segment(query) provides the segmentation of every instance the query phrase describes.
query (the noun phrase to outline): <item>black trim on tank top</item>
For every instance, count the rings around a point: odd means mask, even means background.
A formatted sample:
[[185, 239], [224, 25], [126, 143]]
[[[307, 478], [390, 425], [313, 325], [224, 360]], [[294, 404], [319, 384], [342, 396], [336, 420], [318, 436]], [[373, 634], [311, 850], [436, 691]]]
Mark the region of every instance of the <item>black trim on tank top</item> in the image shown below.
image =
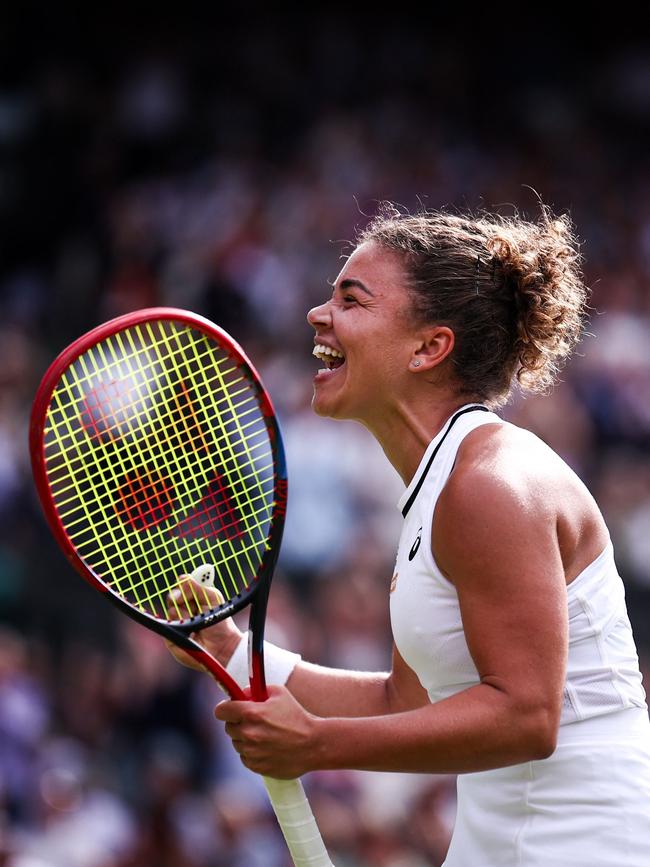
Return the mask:
[[445, 439], [458, 418], [469, 412], [476, 411], [483, 411], [490, 412], [488, 408], [482, 405], [474, 405], [465, 408], [457, 412], [451, 419], [445, 432], [434, 450], [425, 467], [416, 485], [402, 510], [402, 515], [405, 518], [421, 488], [436, 456]]

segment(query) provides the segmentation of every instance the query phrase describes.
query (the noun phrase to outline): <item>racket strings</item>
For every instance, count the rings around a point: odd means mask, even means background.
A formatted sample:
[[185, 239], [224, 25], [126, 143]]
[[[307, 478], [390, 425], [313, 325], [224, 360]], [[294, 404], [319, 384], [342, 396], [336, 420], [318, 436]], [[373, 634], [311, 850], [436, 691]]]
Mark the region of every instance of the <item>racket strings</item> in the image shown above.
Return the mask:
[[[115, 565], [125, 564], [122, 549], [114, 544], [112, 526], [108, 524], [109, 543], [103, 552], [105, 561], [115, 572], [115, 579], [108, 582], [117, 592], [141, 609], [158, 616], [164, 616], [164, 609], [152, 603], [160, 597], [155, 591], [159, 586], [155, 576], [149, 574], [149, 564], [157, 549], [151, 538], [146, 540], [148, 550], [144, 550], [142, 545], [134, 544], [130, 549], [131, 556], [139, 546], [141, 556], [138, 562], [144, 580], [136, 581], [137, 571], [131, 570], [115, 570]], [[168, 547], [157, 545], [159, 564], [167, 570], [174, 565]], [[122, 490], [119, 479], [112, 464], [102, 461], [101, 469], [110, 476], [119, 494]], [[101, 536], [96, 532], [90, 534], [91, 550], [85, 553], [88, 560], [94, 555], [97, 542], [101, 542]], [[96, 531], [106, 517], [101, 513], [92, 529]], [[151, 445], [149, 441], [139, 442], [141, 453], [147, 456], [149, 449], [144, 449], [144, 444]], [[142, 542], [146, 537], [132, 534], [131, 540], [135, 543]], [[116, 337], [122, 353], [126, 353], [119, 333]], [[98, 344], [98, 349], [104, 364], [106, 360], [102, 345]], [[80, 356], [80, 363], [86, 373], [87, 369], [84, 357]], [[126, 356], [129, 372], [133, 372], [134, 368], [130, 363], [130, 359]], [[158, 439], [154, 421], [152, 426], [154, 431], [154, 442]], [[127, 486], [133, 488], [126, 475]], [[143, 528], [151, 531], [151, 525]], [[148, 584], [152, 585], [147, 593]], [[126, 469], [122, 463], [120, 469]], [[99, 453], [94, 454], [96, 459]]]
[[[114, 534], [109, 524], [107, 533], [101, 534], [99, 528], [105, 520], [104, 511], [107, 507], [102, 505], [98, 489], [91, 483], [91, 495], [81, 499], [80, 505], [86, 519], [83, 535], [91, 549], [86, 555], [86, 559], [100, 572], [94, 559], [98, 545], [103, 543], [102, 536], [108, 536], [108, 542], [102, 551], [105, 560], [115, 575], [114, 579], [106, 582], [142, 610], [147, 610], [148, 595], [142, 596], [138, 586], [134, 586], [133, 576], [137, 574], [134, 570], [133, 558], [124, 557], [122, 546], [113, 544]], [[103, 460], [96, 464], [99, 468], [98, 478], [104, 481], [112, 479], [117, 487], [118, 482], [110, 462]], [[88, 504], [94, 499], [101, 507], [96, 514], [89, 513]], [[65, 414], [63, 420], [71, 432], [71, 421], [75, 415]], [[82, 355], [79, 362], [85, 371], [87, 370], [86, 360]], [[79, 551], [80, 545], [79, 537], [73, 537]], [[146, 571], [147, 557], [140, 566]], [[167, 556], [163, 556], [161, 565], [166, 565]], [[76, 486], [78, 475], [74, 475], [73, 480]], [[97, 453], [91, 452], [91, 453], [97, 461]], [[133, 547], [129, 552], [133, 556]], [[131, 584], [125, 584], [128, 579]], [[159, 613], [155, 611], [149, 613]]]
[[[121, 588], [120, 579], [117, 575], [114, 580], [120, 592], [126, 592], [127, 589], [135, 592], [139, 587], [145, 587], [151, 579], [147, 574], [138, 576], [132, 576], [127, 583], [123, 581], [124, 589]], [[224, 555], [219, 561], [220, 565], [225, 565], [228, 560], [235, 560], [243, 554], [259, 551], [259, 540], [252, 539], [250, 544], [235, 552]], [[165, 559], [167, 552], [167, 547], [163, 545], [153, 546], [146, 552], [148, 558], [157, 557], [159, 561]], [[88, 558], [87, 551], [96, 544], [96, 539], [89, 539], [85, 545], [83, 541], [76, 547], [86, 560]], [[158, 598], [164, 596], [164, 592], [176, 582], [172, 580], [162, 591], [157, 587], [151, 598]], [[232, 587], [227, 594], [228, 598], [240, 592], [241, 588], [234, 581]], [[261, 521], [258, 526], [262, 526]]]
[[[250, 433], [247, 437], [247, 446], [252, 451], [258, 446], [252, 447], [250, 445], [251, 441], [256, 437], [262, 437], [266, 446], [268, 447], [268, 443], [266, 431], [257, 430]], [[76, 493], [77, 487], [74, 481], [65, 486], [57, 487], [56, 490], [59, 497], [68, 491]], [[122, 452], [122, 456], [128, 459], [133, 456], [127, 446], [121, 447], [116, 443], [112, 442], [110, 447]], [[83, 432], [79, 429], [77, 440], [75, 444], [77, 448], [87, 445], [86, 438], [82, 436]], [[173, 421], [173, 416], [169, 413], [163, 413], [159, 415], [158, 420], [163, 424], [169, 421]], [[52, 466], [50, 470], [52, 478], [52, 486], [58, 485], [59, 483], [55, 476], [56, 467]], [[145, 443], [153, 449], [157, 448], [155, 432], [150, 438], [151, 442]], [[245, 416], [250, 413], [259, 412], [255, 403], [248, 412], [241, 411], [241, 416]], [[253, 399], [248, 395], [246, 401], [242, 401], [234, 406], [238, 409], [246, 402], [250, 403]], [[256, 418], [248, 425], [243, 425], [244, 431], [255, 424]], [[222, 447], [223, 438], [217, 437], [217, 446]], [[60, 424], [54, 421], [51, 428], [60, 428]], [[225, 403], [225, 401], [215, 401], [215, 409], [221, 403]], [[64, 476], [60, 481], [62, 482], [69, 481], [68, 477]], [[60, 505], [65, 505], [65, 499], [59, 499]], [[67, 419], [64, 415], [62, 423], [67, 424]], [[238, 458], [238, 454], [233, 451], [234, 458]], [[134, 467], [137, 468], [138, 464], [134, 463]], [[46, 428], [46, 433], [50, 429]], [[79, 457], [79, 461], [84, 460]]]
[[[140, 594], [139, 592], [138, 594], [138, 601], [141, 602], [145, 601], [150, 598], [150, 595], [147, 596], [143, 599]], [[136, 588], [136, 593], [137, 591], [137, 586]]]
[[[86, 558], [91, 555], [98, 541], [109, 545], [113, 537], [112, 529], [108, 526], [103, 534], [96, 526], [92, 534], [88, 535], [88, 517], [94, 522], [102, 521], [103, 517], [103, 510], [99, 508], [93, 512], [87, 511], [75, 520], [68, 520], [66, 525], [70, 537], [81, 554]], [[256, 500], [262, 500], [258, 507], [250, 511], [247, 529], [252, 536], [258, 531], [257, 543], [265, 540], [268, 521], [268, 499], [258, 497], [249, 499], [249, 506], [256, 507]], [[226, 551], [222, 548], [220, 556], [221, 565], [227, 568], [227, 574], [230, 578], [230, 585], [222, 584], [222, 589], [227, 597], [238, 593], [240, 589], [229, 567], [232, 560], [237, 566], [240, 552], [234, 550]], [[169, 539], [165, 538], [158, 542], [151, 538], [146, 554], [150, 560], [152, 556], [159, 559], [166, 557], [169, 545]], [[149, 580], [146, 576], [139, 583], [131, 578], [130, 589], [135, 592]], [[253, 538], [253, 544], [245, 548], [241, 553], [247, 554], [257, 549], [258, 545]], [[232, 528], [222, 520], [219, 529], [227, 533]], [[272, 470], [272, 460], [262, 467], [262, 469]], [[151, 601], [152, 596], [146, 596], [142, 600], [138, 595], [138, 602]], [[125, 592], [121, 582], [117, 580], [118, 591]], [[213, 522], [203, 522], [203, 527], [211, 523], [214, 530]], [[183, 529], [183, 522], [179, 523], [179, 529]], [[217, 544], [221, 545], [221, 539], [217, 537]], [[164, 596], [163, 592], [154, 595]], [[120, 555], [120, 549], [115, 554]], [[240, 569], [240, 576], [244, 577]]]
[[[240, 413], [236, 411], [230, 393], [230, 387], [233, 383], [227, 380], [224, 370], [217, 365], [214, 369], [219, 380], [220, 390], [224, 396], [230, 412], [230, 421], [235, 423], [236, 430], [240, 441], [246, 449], [250, 460], [250, 451], [247, 445], [247, 436], [242, 425], [242, 418], [250, 413]], [[241, 485], [242, 479], [242, 462], [238, 461], [231, 465], [227, 459], [222, 465], [239, 509], [250, 504], [250, 495], [249, 488]], [[196, 364], [197, 377], [206, 385], [204, 376], [205, 368], [198, 354], [195, 342], [190, 342], [189, 346], [193, 353]], [[252, 575], [256, 575], [259, 562], [252, 563], [248, 547], [244, 547], [240, 550], [245, 556]], [[224, 437], [222, 452], [233, 458], [233, 449], [232, 436]], [[258, 412], [255, 420], [259, 430], [259, 421], [265, 426], [258, 406]], [[254, 482], [258, 483], [260, 493], [263, 497], [265, 492], [260, 489], [258, 475], [254, 473]], [[177, 331], [174, 336], [181, 352], [180, 336]], [[250, 427], [254, 423], [247, 419], [246, 427]], [[232, 539], [228, 537], [226, 542], [232, 547]], [[227, 417], [224, 412], [223, 423]], [[229, 375], [233, 369], [229, 368]], [[234, 561], [239, 565], [239, 560]]]
[[[174, 420], [172, 414], [160, 414], [158, 428], [154, 427], [148, 436], [144, 437], [138, 451], [141, 458], [140, 462], [134, 459], [134, 450], [127, 445], [121, 448], [111, 443], [111, 448], [115, 449], [124, 463], [131, 462], [134, 469], [146, 465], [149, 450], [154, 451], [161, 448], [159, 437], [159, 429], [169, 422], [173, 424]], [[64, 506], [66, 502], [62, 495], [68, 492], [75, 494], [78, 489], [77, 483], [65, 475], [60, 479], [56, 479], [56, 466], [51, 466], [51, 483], [59, 498], [59, 505]], [[267, 432], [258, 429], [250, 431], [247, 435], [246, 452], [249, 456], [260, 446], [251, 446], [251, 441], [256, 437], [261, 437], [269, 454]], [[252, 401], [251, 397], [235, 406], [243, 417], [259, 411], [258, 407], [254, 404], [248, 411], [242, 411], [240, 407]], [[223, 463], [225, 467], [232, 458], [238, 467], [244, 450], [240, 453], [231, 447], [230, 452], [231, 458], [224, 458]], [[258, 425], [258, 418], [253, 418], [250, 423], [242, 426], [243, 431]], [[222, 450], [226, 437], [216, 437], [216, 447]], [[46, 433], [57, 428], [60, 434], [60, 424], [55, 423], [46, 429]], [[76, 445], [82, 447], [84, 440], [80, 430]], [[64, 415], [62, 424], [69, 425], [69, 419]], [[84, 457], [78, 459], [79, 464], [83, 463]], [[193, 440], [187, 440], [187, 445], [191, 444]], [[242, 481], [247, 478], [242, 474]], [[100, 466], [99, 475], [103, 473]], [[75, 500], [71, 495], [70, 500]], [[181, 450], [181, 459], [183, 454]]]
[[[266, 549], [273, 504], [273, 453], [266, 424], [254, 390], [235, 361], [212, 340], [188, 326], [168, 321], [125, 329], [84, 352], [60, 379], [53, 393], [46, 423], [45, 458], [53, 499], [64, 528], [83, 560], [115, 591], [138, 608], [167, 620], [167, 594], [179, 576], [206, 562], [215, 564], [215, 582], [227, 601], [249, 589]], [[189, 582], [181, 582], [182, 599], [185, 609], [208, 608], [214, 604], [208, 592]], [[175, 605], [176, 620], [187, 616], [179, 605]]]
[[[77, 533], [86, 529], [86, 518], [101, 519], [104, 514], [101, 504], [94, 510], [87, 508], [82, 510], [76, 498], [70, 497], [65, 500], [65, 505], [71, 506], [68, 511], [61, 509], [60, 514], [65, 523], [69, 536], [74, 540]], [[208, 523], [212, 523], [214, 529], [220, 528], [228, 535], [229, 531], [240, 525], [240, 521], [236, 519], [229, 524], [221, 520], [216, 527], [208, 518]], [[154, 511], [151, 505], [152, 495], [143, 495], [143, 499], [150, 511]], [[261, 470], [273, 471], [273, 463], [270, 459], [267, 464], [261, 466]], [[259, 514], [265, 514], [265, 509], [249, 513], [252, 520]], [[260, 529], [265, 522], [261, 521], [256, 524], [248, 524], [253, 529]], [[195, 488], [187, 491], [192, 495], [197, 495], [201, 489]], [[259, 498], [251, 497], [247, 505], [252, 506]], [[213, 493], [210, 489], [207, 495], [214, 504], [215, 501]], [[179, 523], [178, 527], [189, 524], [187, 517]], [[116, 511], [120, 514], [120, 507], [116, 505]], [[97, 530], [97, 536], [102, 536], [101, 532]], [[95, 476], [100, 482], [103, 477]], [[266, 503], [266, 496], [260, 498]], [[253, 475], [244, 477], [245, 481]]]

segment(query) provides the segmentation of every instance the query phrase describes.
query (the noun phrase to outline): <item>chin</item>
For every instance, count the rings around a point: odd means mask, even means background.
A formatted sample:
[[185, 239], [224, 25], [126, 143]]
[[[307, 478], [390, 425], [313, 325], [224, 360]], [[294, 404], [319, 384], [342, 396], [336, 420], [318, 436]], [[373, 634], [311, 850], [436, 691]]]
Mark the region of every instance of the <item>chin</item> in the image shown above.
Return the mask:
[[314, 393], [311, 404], [312, 409], [315, 414], [321, 417], [336, 419], [344, 419], [349, 417], [348, 415], [341, 412], [337, 407], [320, 396], [316, 393]]
[[317, 415], [321, 417], [333, 417], [330, 408], [327, 407], [324, 401], [318, 399], [316, 395], [312, 399], [311, 405], [313, 412]]

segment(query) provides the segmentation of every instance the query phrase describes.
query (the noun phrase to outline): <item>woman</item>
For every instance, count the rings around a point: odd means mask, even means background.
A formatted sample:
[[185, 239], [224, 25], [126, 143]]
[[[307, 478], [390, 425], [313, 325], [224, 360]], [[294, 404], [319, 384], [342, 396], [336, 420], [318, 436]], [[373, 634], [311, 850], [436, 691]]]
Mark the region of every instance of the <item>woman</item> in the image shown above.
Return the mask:
[[[335, 282], [332, 298], [307, 315], [315, 333], [315, 354], [327, 362], [314, 379], [313, 409], [319, 415], [360, 421], [376, 437], [407, 487], [399, 503], [404, 520], [389, 597], [394, 646], [392, 672], [371, 674], [323, 669], [271, 645], [266, 652], [273, 688], [266, 704], [225, 701], [215, 709], [247, 768], [272, 777], [291, 778], [315, 769], [348, 768], [458, 774], [458, 813], [446, 866], [650, 865], [650, 723], [633, 639], [607, 528], [592, 496], [570, 468], [536, 436], [500, 419], [493, 411], [506, 401], [514, 378], [533, 392], [546, 389], [580, 337], [586, 295], [579, 268], [580, 256], [568, 217], [554, 218], [545, 207], [538, 223], [487, 215], [478, 217], [429, 212], [406, 217], [387, 204], [365, 230]], [[245, 641], [231, 623], [200, 635], [240, 682], [246, 683]]]

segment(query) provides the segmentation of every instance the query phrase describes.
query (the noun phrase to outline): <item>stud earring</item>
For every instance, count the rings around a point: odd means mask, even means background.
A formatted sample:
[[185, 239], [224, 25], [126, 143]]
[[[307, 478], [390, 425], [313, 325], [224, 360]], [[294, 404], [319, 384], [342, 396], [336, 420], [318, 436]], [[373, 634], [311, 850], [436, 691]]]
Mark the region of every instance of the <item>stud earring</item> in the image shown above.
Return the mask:
[[419, 360], [414, 360], [412, 364], [413, 364], [414, 367], [418, 367], [421, 365], [421, 361]]

